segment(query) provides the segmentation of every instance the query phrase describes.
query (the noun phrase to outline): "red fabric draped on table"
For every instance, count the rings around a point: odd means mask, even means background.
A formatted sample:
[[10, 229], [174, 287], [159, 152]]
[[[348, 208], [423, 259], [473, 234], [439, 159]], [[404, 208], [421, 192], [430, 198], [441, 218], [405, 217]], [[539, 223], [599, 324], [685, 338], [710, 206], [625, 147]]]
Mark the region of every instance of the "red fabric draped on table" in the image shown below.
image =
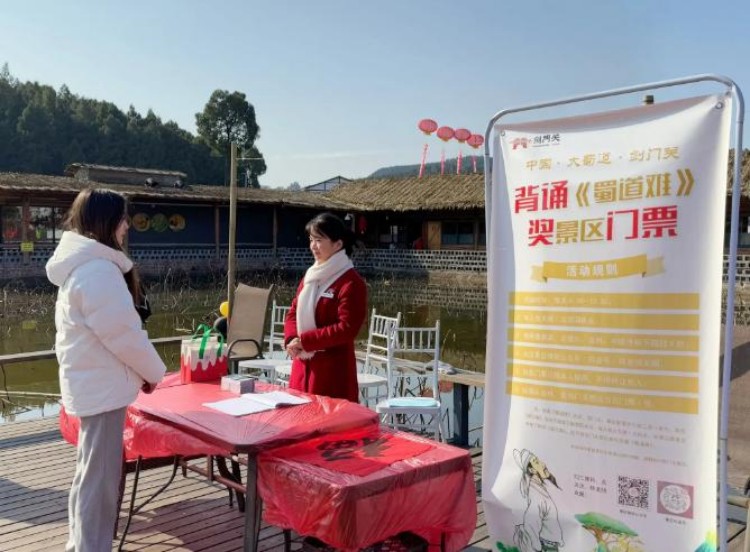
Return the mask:
[[[259, 456], [259, 491], [264, 503], [264, 519], [270, 524], [293, 529], [302, 535], [313, 536], [338, 549], [355, 551], [405, 531], [410, 531], [423, 537], [433, 546], [440, 546], [441, 534], [445, 534], [447, 551], [455, 551], [465, 547], [475, 530], [477, 505], [471, 458], [467, 451], [405, 433], [381, 429], [365, 433], [361, 430], [316, 439], [310, 442], [267, 451]], [[333, 439], [349, 451], [339, 465], [327, 458]], [[391, 451], [382, 450], [367, 458], [365, 448], [377, 442], [394, 445]], [[361, 459], [366, 475], [357, 475], [357, 459]]]
[[[164, 458], [177, 455], [185, 456], [216, 455], [227, 455], [226, 451], [203, 440], [181, 431], [174, 430], [160, 421], [152, 420], [138, 410], [131, 407], [127, 409], [123, 437], [124, 455], [126, 461], [135, 461], [140, 456], [145, 459], [152, 458]], [[79, 424], [79, 419], [66, 413], [64, 407], [60, 413], [60, 429], [64, 439], [73, 445], [77, 445]]]
[[[345, 400], [306, 394], [310, 402], [297, 406], [281, 407], [244, 416], [233, 416], [205, 406], [204, 404], [237, 397], [230, 392], [221, 390], [218, 380], [212, 382], [181, 384], [179, 374], [171, 374], [165, 378], [151, 394], [140, 393], [136, 401], [127, 409], [127, 419], [123, 434], [126, 459], [163, 457], [231, 453], [248, 455], [248, 475], [245, 479], [245, 524], [243, 541], [245, 550], [256, 550], [257, 527], [260, 511], [256, 493], [257, 457], [260, 452], [316, 438], [329, 433], [337, 433], [370, 427], [375, 429], [378, 424], [377, 414], [361, 405]], [[60, 417], [62, 433], [69, 442], [76, 443], [78, 438], [77, 421], [64, 413]], [[258, 391], [262, 392], [276, 387], [258, 383]], [[289, 390], [293, 394], [303, 394]]]
[[307, 463], [352, 475], [365, 476], [382, 469], [405, 458], [415, 457], [434, 447], [433, 442], [424, 442], [402, 437], [396, 432], [381, 431], [376, 428], [365, 429], [327, 435], [301, 443], [275, 450], [273, 454], [275, 458], [287, 458], [299, 463]]
[[[260, 450], [316, 437], [322, 433], [349, 430], [353, 428], [377, 426], [377, 415], [364, 407], [344, 400], [312, 395], [307, 395], [312, 401], [301, 406], [274, 409], [246, 416], [231, 416], [204, 406], [203, 403], [235, 397], [232, 393], [220, 390], [218, 382], [181, 384], [179, 374], [169, 374], [152, 394], [140, 394], [135, 402], [128, 408], [123, 436], [126, 460], [135, 460], [139, 455], [145, 458], [166, 457], [176, 455], [186, 456], [212, 454], [227, 454], [227, 450], [219, 445], [223, 442], [234, 443], [234, 448]], [[78, 419], [66, 413], [63, 408], [60, 417], [60, 428], [64, 438], [72, 444], [77, 444], [78, 430]], [[260, 383], [257, 390], [261, 391], [274, 388]], [[158, 420], [149, 414], [158, 412]]]

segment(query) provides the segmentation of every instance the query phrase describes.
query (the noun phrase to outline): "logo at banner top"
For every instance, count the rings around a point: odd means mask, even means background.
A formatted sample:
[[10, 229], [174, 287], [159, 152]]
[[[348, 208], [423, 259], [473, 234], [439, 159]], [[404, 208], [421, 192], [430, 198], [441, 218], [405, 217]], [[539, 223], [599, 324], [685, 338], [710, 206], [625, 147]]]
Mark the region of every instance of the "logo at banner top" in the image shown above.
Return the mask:
[[527, 148], [529, 143], [529, 139], [527, 138], [522, 138], [518, 137], [520, 138], [516, 138], [511, 141], [512, 149], [515, 150], [521, 147], [525, 149]]
[[561, 143], [561, 137], [560, 133], [552, 133], [548, 134], [541, 134], [528, 137], [517, 137], [510, 140], [510, 145], [512, 146], [512, 150], [533, 148], [555, 146], [559, 146]]

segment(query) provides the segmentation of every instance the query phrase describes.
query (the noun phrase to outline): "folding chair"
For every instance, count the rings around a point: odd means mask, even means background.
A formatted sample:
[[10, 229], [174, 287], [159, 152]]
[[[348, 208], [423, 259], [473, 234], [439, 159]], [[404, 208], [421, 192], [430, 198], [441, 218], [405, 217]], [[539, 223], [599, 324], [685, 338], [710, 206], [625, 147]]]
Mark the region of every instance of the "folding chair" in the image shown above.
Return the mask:
[[284, 346], [284, 328], [287, 315], [291, 307], [277, 304], [275, 299], [272, 305], [270, 330], [268, 340], [268, 351], [267, 356], [270, 358], [288, 358]]
[[292, 361], [289, 359], [284, 346], [284, 328], [287, 316], [292, 306], [277, 305], [275, 300], [273, 304], [271, 329], [269, 337], [269, 356], [273, 359], [286, 359], [289, 363], [279, 364], [275, 366], [273, 382], [287, 387], [291, 374], [291, 367]]
[[[434, 327], [404, 327], [393, 329], [388, 342], [387, 364], [389, 385], [389, 397], [377, 404], [376, 410], [381, 416], [381, 422], [394, 428], [433, 433], [435, 440], [445, 440], [445, 433], [442, 427], [442, 416], [438, 377], [440, 346], [440, 324], [438, 320]], [[429, 359], [426, 363], [425, 357]]]
[[[395, 317], [378, 315], [374, 307], [370, 319], [367, 345], [363, 361], [357, 375], [358, 385], [363, 402], [367, 407], [372, 399], [376, 402], [388, 396], [388, 381], [386, 365], [387, 361], [387, 346], [390, 332], [401, 325], [401, 315], [399, 311]], [[374, 396], [369, 395], [372, 389], [376, 390]]]
[[227, 354], [231, 373], [237, 373], [237, 363], [242, 360], [263, 358], [262, 344], [264, 336], [266, 316], [269, 308], [269, 302], [275, 288], [274, 284], [267, 288], [257, 288], [248, 286], [244, 284], [238, 284], [235, 293], [234, 300], [227, 331]]

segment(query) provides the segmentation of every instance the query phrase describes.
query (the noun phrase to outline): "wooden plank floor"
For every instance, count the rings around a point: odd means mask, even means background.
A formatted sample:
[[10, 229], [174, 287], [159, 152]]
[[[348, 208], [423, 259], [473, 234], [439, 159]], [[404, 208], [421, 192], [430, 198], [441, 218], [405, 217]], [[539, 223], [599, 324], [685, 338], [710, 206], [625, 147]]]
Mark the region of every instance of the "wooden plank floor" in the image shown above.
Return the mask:
[[[75, 449], [63, 441], [58, 430], [58, 418], [51, 418], [0, 425], [0, 552], [21, 552], [62, 550], [67, 537], [67, 497], [74, 470]], [[192, 473], [185, 479], [179, 473], [172, 485], [134, 518], [124, 549], [130, 551], [203, 551], [228, 552], [241, 550], [243, 518], [236, 508], [229, 508], [227, 490]], [[477, 527], [467, 549], [472, 552], [492, 549], [479, 495], [481, 484], [481, 464], [480, 449], [472, 452], [477, 493]], [[143, 472], [139, 482], [138, 497], [148, 497], [167, 480], [172, 468], [166, 467]], [[261, 531], [260, 551], [283, 551], [283, 536], [278, 528], [264, 525]], [[730, 523], [730, 536], [735, 536], [728, 547], [728, 552], [741, 551], [744, 537], [742, 524]], [[744, 519], [745, 512], [733, 507], [730, 517]], [[124, 507], [128, 505], [132, 477], [128, 477]], [[295, 535], [293, 549], [300, 549], [300, 539]], [[120, 531], [124, 525], [126, 517], [120, 516]]]
[[[67, 500], [75, 462], [75, 449], [61, 439], [56, 416], [44, 419], [0, 425], [0, 550], [7, 552], [62, 550], [67, 537]], [[130, 551], [198, 551], [227, 552], [242, 549], [243, 516], [235, 508], [229, 508], [227, 489], [192, 474], [184, 479], [179, 473], [171, 486], [134, 518], [124, 549]], [[148, 497], [167, 480], [172, 468], [164, 467], [143, 472], [139, 482], [138, 497]], [[264, 525], [261, 531], [260, 551], [283, 551], [283, 536], [278, 528]], [[479, 497], [477, 527], [468, 550], [487, 550], [491, 547]], [[481, 485], [481, 467], [479, 449], [474, 454], [475, 477], [478, 492]], [[128, 504], [132, 477], [128, 477], [123, 512]], [[300, 549], [300, 539], [295, 535], [294, 549]], [[126, 516], [120, 515], [120, 531], [124, 525]]]

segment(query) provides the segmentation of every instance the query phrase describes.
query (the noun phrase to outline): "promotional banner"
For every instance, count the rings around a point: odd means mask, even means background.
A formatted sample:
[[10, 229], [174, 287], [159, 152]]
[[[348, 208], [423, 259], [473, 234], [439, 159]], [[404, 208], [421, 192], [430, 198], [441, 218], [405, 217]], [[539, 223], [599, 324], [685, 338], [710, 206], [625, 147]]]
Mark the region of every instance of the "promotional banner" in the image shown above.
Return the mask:
[[484, 423], [483, 502], [490, 533], [499, 551], [528, 552], [568, 550], [572, 552], [707, 551], [716, 549], [717, 499], [717, 439], [723, 248], [731, 103], [728, 95], [714, 95], [585, 116], [520, 124], [495, 124], [494, 165], [488, 228], [489, 287], [487, 381]]

